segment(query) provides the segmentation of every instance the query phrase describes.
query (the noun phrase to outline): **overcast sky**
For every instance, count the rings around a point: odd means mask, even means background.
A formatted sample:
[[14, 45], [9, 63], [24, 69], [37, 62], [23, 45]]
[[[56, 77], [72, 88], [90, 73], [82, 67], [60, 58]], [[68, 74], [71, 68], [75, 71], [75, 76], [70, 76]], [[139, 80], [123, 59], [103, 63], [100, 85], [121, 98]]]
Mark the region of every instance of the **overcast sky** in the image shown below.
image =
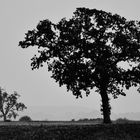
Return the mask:
[[[82, 99], [75, 99], [71, 92], [67, 92], [65, 87], [59, 87], [55, 80], [50, 78], [51, 73], [48, 72], [46, 66], [41, 69], [32, 71], [30, 65], [30, 60], [34, 53], [32, 47], [28, 49], [23, 49], [18, 46], [18, 42], [24, 39], [25, 34], [28, 30], [36, 27], [37, 23], [41, 20], [45, 19], [49, 19], [54, 22], [58, 22], [61, 18], [66, 17], [71, 17], [77, 6], [78, 7], [84, 7], [100, 9], [110, 12], [119, 14], [129, 19], [133, 19], [140, 20], [140, 0], [0, 0], [0, 86], [11, 92], [15, 90], [21, 95], [21, 101], [25, 103], [27, 106], [78, 106], [96, 109], [100, 111], [100, 97], [97, 93], [91, 92], [90, 96]], [[120, 97], [116, 100], [111, 100], [112, 111], [116, 113], [123, 112], [140, 112], [140, 94], [138, 94], [136, 90], [132, 89], [127, 92], [127, 97]]]

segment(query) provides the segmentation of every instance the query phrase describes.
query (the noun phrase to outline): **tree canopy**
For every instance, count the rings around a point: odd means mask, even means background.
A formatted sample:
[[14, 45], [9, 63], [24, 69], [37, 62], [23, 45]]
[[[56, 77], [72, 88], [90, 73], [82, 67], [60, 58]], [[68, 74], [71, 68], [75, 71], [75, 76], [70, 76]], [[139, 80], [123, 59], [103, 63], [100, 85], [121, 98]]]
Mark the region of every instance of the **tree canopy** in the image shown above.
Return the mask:
[[19, 121], [24, 122], [31, 122], [32, 120], [29, 116], [25, 115], [27, 116], [22, 116], [19, 120]]
[[13, 116], [14, 120], [18, 115], [18, 112], [23, 110], [27, 108], [23, 103], [17, 101], [20, 96], [17, 92], [15, 92], [12, 94], [8, 94], [4, 89], [0, 88], [0, 118], [1, 116], [4, 120], [5, 121], [8, 119], [6, 118], [11, 119]]
[[[37, 69], [43, 66], [44, 62], [48, 64], [48, 71], [52, 71], [52, 77], [58, 82], [60, 86], [66, 85], [68, 91], [70, 90], [77, 98], [82, 96], [83, 91], [89, 96], [91, 90], [95, 88], [97, 92], [101, 95], [103, 104], [102, 109], [101, 109], [105, 118], [105, 114], [110, 114], [110, 110], [108, 94], [112, 94], [115, 99], [120, 95], [126, 95], [124, 91], [125, 88], [128, 89], [132, 86], [138, 87], [140, 83], [140, 21], [129, 21], [119, 15], [106, 12], [101, 10], [84, 8], [77, 8], [72, 18], [68, 19], [64, 18], [58, 23], [56, 24], [47, 19], [39, 22], [35, 29], [28, 31], [25, 36], [24, 40], [19, 42], [19, 46], [26, 48], [30, 46], [38, 46], [38, 53], [31, 59], [32, 61], [31, 63], [32, 69]], [[122, 68], [119, 64], [123, 62], [127, 62], [129, 67], [127, 68]]]

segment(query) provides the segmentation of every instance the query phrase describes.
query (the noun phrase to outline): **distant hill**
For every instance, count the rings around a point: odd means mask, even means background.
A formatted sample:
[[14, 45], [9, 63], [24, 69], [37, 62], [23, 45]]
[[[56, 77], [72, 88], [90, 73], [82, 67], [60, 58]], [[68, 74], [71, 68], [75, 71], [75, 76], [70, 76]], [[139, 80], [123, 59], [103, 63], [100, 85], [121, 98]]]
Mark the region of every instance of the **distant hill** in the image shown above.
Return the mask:
[[[31, 106], [33, 107], [28, 107], [28, 109], [19, 114], [20, 116], [18, 117], [20, 117], [24, 115], [28, 115], [34, 120], [65, 120], [65, 121], [74, 119], [77, 120], [87, 118], [91, 119], [96, 118], [102, 118], [101, 112], [96, 110], [93, 110], [89, 108], [84, 107], [66, 106], [57, 106], [59, 107], [53, 106], [48, 107], [42, 106]], [[111, 117], [112, 120], [115, 120], [119, 118], [126, 118], [130, 120], [140, 120], [140, 112], [136, 113], [124, 113], [116, 114], [112, 112]]]
[[100, 112], [96, 110], [93, 110], [85, 107], [81, 107], [65, 106], [58, 106], [60, 107], [52, 106], [48, 107], [42, 106], [44, 107], [35, 106], [31, 106], [33, 107], [28, 107], [28, 109], [21, 113], [20, 112], [20, 116], [27, 115], [28, 115], [34, 120], [70, 120], [74, 119], [76, 120], [84, 118], [100, 118], [102, 117]]
[[133, 112], [128, 112], [130, 113], [121, 113], [117, 115], [120, 116], [122, 118], [126, 118], [130, 120], [140, 120], [140, 112], [135, 112], [137, 113]]

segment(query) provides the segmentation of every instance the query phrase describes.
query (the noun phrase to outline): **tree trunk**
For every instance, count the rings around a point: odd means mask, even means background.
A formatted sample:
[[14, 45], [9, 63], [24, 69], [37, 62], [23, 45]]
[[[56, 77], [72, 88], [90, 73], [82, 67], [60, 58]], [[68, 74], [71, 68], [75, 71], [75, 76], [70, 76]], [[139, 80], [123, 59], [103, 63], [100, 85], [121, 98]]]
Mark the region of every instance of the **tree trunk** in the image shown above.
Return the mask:
[[3, 118], [3, 119], [5, 123], [7, 119], [5, 114], [4, 113]]
[[111, 108], [109, 102], [108, 94], [107, 93], [106, 89], [102, 88], [100, 91], [100, 94], [102, 99], [102, 103], [101, 110], [103, 113], [103, 123], [107, 123], [105, 124], [110, 123], [111, 123], [111, 121], [110, 117], [111, 111], [110, 112]]

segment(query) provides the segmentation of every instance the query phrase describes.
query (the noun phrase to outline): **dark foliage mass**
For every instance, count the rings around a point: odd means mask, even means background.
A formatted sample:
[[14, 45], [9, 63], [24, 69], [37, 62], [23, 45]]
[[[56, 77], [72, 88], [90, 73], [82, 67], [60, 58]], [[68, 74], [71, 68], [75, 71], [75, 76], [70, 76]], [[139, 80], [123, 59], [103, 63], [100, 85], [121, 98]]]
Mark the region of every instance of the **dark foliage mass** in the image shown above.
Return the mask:
[[[132, 86], [138, 87], [140, 83], [140, 22], [136, 21], [129, 21], [122, 17], [116, 14], [114, 15], [110, 13], [100, 10], [83, 8], [77, 8], [72, 18], [68, 20], [64, 17], [59, 23], [55, 24], [48, 20], [40, 21], [36, 28], [27, 32], [24, 41], [20, 41], [19, 44], [22, 48], [26, 48], [30, 46], [38, 46], [38, 53], [31, 59], [32, 61], [31, 65], [33, 70], [34, 69], [42, 67], [44, 63], [48, 63], [48, 71], [52, 71], [52, 77], [58, 82], [60, 86], [66, 85], [68, 91], [70, 90], [77, 98], [82, 97], [82, 93], [85, 92], [87, 96], [89, 95], [91, 90], [94, 89], [101, 95], [102, 101], [102, 105], [101, 112], [103, 110], [104, 122], [110, 122], [110, 108], [108, 94], [112, 94], [114, 98], [117, 98], [119, 94], [125, 96], [124, 89], [128, 89]], [[120, 66], [123, 61], [127, 63], [128, 67], [126, 68]]]
[[140, 129], [140, 125], [138, 124], [114, 124], [110, 125], [70, 125], [42, 126], [44, 125], [40, 126], [21, 125], [15, 126], [16, 125], [7, 126], [0, 126], [0, 139], [3, 140], [55, 140], [100, 140], [133, 140], [131, 139], [136, 140], [140, 139], [140, 132], [139, 134]]
[[9, 122], [12, 117], [15, 119], [18, 115], [18, 112], [21, 111], [22, 111], [27, 108], [22, 102], [18, 102], [18, 99], [20, 96], [16, 91], [12, 94], [8, 94], [4, 89], [0, 88], [0, 117], [4, 119], [2, 120]]
[[29, 122], [33, 120], [28, 116], [22, 116], [19, 120], [19, 121], [24, 122]]

